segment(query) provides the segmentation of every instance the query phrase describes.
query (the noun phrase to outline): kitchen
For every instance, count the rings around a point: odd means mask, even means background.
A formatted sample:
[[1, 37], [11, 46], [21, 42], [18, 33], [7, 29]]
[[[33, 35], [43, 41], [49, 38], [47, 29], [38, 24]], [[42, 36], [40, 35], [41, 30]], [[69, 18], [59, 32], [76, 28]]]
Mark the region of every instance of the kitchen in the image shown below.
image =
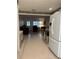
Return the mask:
[[[19, 34], [18, 49], [18, 54], [20, 59], [24, 59], [28, 58], [29, 59], [38, 58], [38, 55], [39, 57], [40, 55], [40, 59], [46, 58], [44, 59], [48, 58], [47, 59], [51, 58], [49, 59], [54, 59], [61, 58], [61, 44], [60, 31], [61, 11], [61, 1], [59, 0], [56, 1], [52, 0], [48, 2], [48, 0], [39, 1], [41, 0], [33, 1], [23, 0], [19, 0], [19, 9], [18, 7], [19, 11], [18, 15], [19, 19], [19, 22], [18, 20], [19, 24], [19, 28], [18, 28], [20, 33]], [[43, 50], [45, 54], [41, 55], [39, 54], [42, 54], [42, 52]], [[34, 58], [32, 55], [35, 53]], [[35, 3], [34, 5], [30, 5], [33, 3]], [[36, 50], [36, 51], [32, 51], [32, 49], [35, 50]], [[40, 46], [40, 50], [38, 49]], [[37, 54], [37, 51], [39, 53]], [[43, 5], [45, 6], [40, 6]], [[54, 5], [56, 6], [51, 6]], [[47, 3], [44, 3], [45, 2]], [[45, 48], [42, 48], [43, 47]], [[39, 51], [41, 52], [39, 52], [38, 51]], [[27, 52], [29, 53], [26, 53]]]

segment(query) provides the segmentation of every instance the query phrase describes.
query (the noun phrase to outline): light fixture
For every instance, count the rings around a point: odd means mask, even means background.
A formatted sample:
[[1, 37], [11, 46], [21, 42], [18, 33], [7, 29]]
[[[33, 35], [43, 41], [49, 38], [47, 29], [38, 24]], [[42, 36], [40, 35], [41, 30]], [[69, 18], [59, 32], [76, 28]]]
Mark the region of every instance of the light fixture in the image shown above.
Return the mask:
[[49, 8], [50, 12], [52, 9], [53, 8]]

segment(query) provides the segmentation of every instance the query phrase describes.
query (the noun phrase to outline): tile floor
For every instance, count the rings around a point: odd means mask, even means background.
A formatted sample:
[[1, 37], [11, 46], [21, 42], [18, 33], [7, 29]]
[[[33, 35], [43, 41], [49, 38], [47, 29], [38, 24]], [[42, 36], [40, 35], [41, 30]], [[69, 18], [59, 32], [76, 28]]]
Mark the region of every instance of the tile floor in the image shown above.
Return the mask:
[[42, 39], [42, 35], [41, 34], [37, 34], [35, 35], [28, 35], [28, 37], [25, 37], [24, 45], [22, 55], [20, 59], [57, 59], [57, 57], [56, 57], [52, 54], [48, 48], [48, 47], [44, 42]]

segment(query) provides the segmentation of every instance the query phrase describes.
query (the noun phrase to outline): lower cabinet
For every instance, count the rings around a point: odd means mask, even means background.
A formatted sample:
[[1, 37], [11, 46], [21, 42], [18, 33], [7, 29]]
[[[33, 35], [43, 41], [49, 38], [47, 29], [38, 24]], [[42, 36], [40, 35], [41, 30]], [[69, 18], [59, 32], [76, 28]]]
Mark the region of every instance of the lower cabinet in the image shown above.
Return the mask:
[[59, 43], [62, 43], [55, 40], [54, 39], [49, 37], [49, 47], [52, 51], [57, 57], [61, 58], [61, 52], [60, 54], [61, 50], [61, 45], [60, 47], [61, 44]]

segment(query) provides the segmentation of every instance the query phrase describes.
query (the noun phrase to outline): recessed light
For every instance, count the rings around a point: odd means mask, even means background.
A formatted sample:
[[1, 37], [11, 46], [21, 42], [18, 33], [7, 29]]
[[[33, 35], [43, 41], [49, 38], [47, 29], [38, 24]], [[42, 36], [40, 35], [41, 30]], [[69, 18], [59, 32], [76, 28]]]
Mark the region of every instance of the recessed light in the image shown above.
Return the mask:
[[53, 8], [49, 8], [50, 12], [52, 9]]

